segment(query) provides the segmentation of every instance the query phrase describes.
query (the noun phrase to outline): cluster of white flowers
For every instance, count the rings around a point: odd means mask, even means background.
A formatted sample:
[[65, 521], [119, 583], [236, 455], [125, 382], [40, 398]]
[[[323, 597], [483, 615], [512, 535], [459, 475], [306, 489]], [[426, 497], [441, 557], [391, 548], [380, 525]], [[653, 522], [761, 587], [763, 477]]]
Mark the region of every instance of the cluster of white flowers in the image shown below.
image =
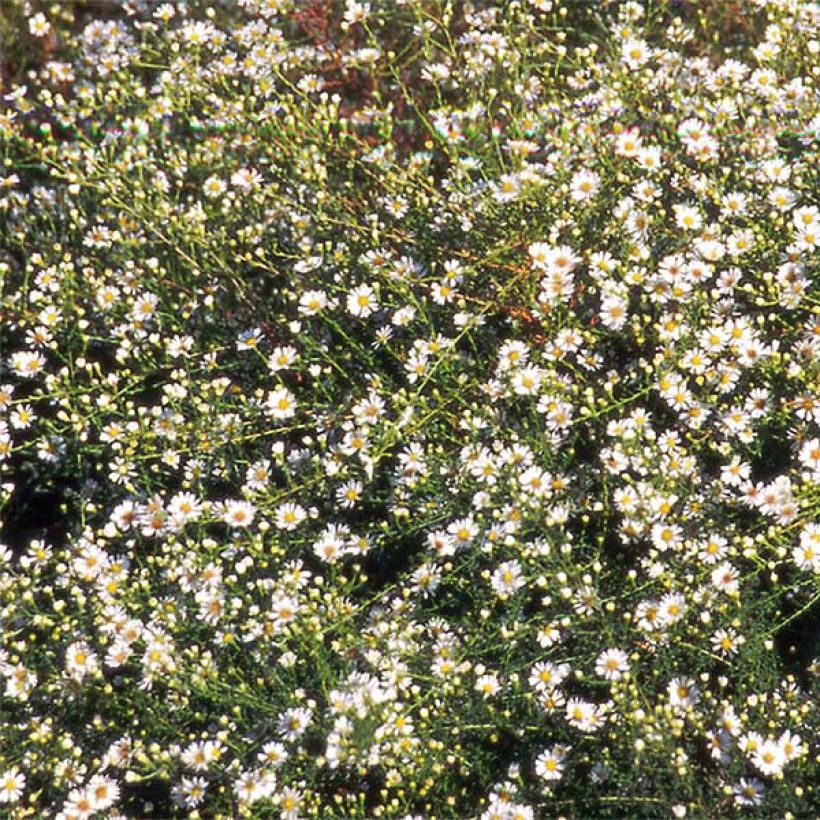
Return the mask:
[[802, 0], [450, 3], [263, 0], [125, 4], [120, 14], [90, 20], [93, 10], [8, 0], [23, 22], [17, 36], [28, 79], [0, 101], [0, 499], [0, 812], [75, 820], [101, 816], [474, 817], [491, 820], [561, 816], [715, 817], [758, 808], [762, 816], [806, 817], [817, 804], [820, 580], [820, 381], [818, 4]]

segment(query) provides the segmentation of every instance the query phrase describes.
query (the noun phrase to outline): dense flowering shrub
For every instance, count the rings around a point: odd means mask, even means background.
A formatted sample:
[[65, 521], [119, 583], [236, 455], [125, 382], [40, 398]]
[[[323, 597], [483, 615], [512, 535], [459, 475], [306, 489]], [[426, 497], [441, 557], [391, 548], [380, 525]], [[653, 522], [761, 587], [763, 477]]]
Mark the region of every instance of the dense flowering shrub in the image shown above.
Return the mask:
[[6, 0], [2, 30], [9, 46], [0, 123], [0, 446], [4, 545], [0, 551], [0, 811], [11, 817], [579, 817], [810, 817], [818, 808], [820, 497], [820, 288], [818, 284], [818, 4], [801, 0], [566, 2], [243, 0], [206, 3], [41, 4]]

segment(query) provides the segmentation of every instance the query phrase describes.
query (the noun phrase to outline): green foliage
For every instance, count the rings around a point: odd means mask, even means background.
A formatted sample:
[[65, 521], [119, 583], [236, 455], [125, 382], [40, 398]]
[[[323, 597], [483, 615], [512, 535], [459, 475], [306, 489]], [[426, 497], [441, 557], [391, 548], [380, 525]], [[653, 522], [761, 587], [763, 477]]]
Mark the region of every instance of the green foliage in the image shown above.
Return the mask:
[[0, 497], [5, 545], [0, 548], [0, 805], [10, 816], [373, 817], [809, 817], [817, 806], [820, 338], [816, 4], [800, 0], [573, 2], [243, 0], [224, 3], [6, 4], [0, 12], [7, 94], [0, 112]]

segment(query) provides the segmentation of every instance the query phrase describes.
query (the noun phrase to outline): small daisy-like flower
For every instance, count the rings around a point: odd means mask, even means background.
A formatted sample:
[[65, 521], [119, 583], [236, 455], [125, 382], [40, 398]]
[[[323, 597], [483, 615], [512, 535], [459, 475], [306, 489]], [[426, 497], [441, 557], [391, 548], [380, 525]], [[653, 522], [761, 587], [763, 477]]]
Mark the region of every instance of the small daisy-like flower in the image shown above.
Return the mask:
[[251, 525], [255, 516], [255, 508], [253, 504], [248, 501], [231, 499], [224, 502], [222, 515], [222, 519], [230, 528], [246, 527]]
[[627, 302], [622, 296], [610, 295], [603, 298], [601, 305], [600, 314], [601, 322], [604, 326], [614, 330], [622, 328], [625, 324], [628, 317]]
[[650, 58], [651, 52], [646, 42], [638, 39], [629, 39], [623, 42], [621, 50], [621, 56], [624, 63], [631, 69], [637, 69], [643, 66]]
[[336, 493], [336, 497], [341, 506], [348, 509], [353, 508], [358, 503], [362, 496], [363, 486], [360, 481], [350, 480], [337, 489]]
[[294, 707], [284, 712], [279, 719], [277, 726], [278, 730], [286, 741], [293, 741], [301, 737], [308, 727], [312, 719], [313, 714], [312, 710], [302, 707]]
[[556, 781], [562, 778], [564, 771], [564, 761], [569, 748], [560, 746], [556, 746], [543, 750], [537, 757], [535, 761], [535, 774], [543, 780], [552, 781]]
[[714, 651], [719, 654], [725, 656], [730, 656], [736, 654], [738, 650], [739, 642], [737, 633], [731, 629], [718, 629], [712, 637], [712, 646]]
[[538, 690], [545, 690], [554, 688], [560, 685], [569, 674], [571, 670], [569, 664], [565, 663], [557, 664], [547, 661], [541, 661], [533, 666], [528, 679], [529, 684]]
[[681, 204], [676, 204], [673, 208], [676, 219], [676, 224], [681, 228], [685, 230], [695, 231], [699, 230], [702, 225], [702, 219], [697, 209], [693, 206]]
[[46, 36], [51, 30], [51, 26], [44, 14], [41, 11], [30, 17], [28, 22], [30, 33], [35, 37], [41, 38]]
[[658, 607], [658, 620], [662, 625], [667, 626], [678, 622], [684, 615], [686, 611], [686, 599], [682, 594], [671, 592], [663, 596], [660, 601]]
[[140, 322], [148, 321], [153, 317], [156, 311], [159, 301], [158, 297], [152, 293], [145, 293], [137, 298], [134, 303], [132, 314], [134, 319]]
[[556, 713], [562, 711], [566, 705], [566, 698], [564, 694], [560, 689], [554, 688], [548, 688], [538, 692], [538, 702], [542, 709], [548, 713]]
[[544, 376], [544, 372], [540, 367], [529, 365], [516, 370], [512, 380], [513, 391], [518, 395], [524, 396], [537, 394], [541, 386]]
[[278, 507], [275, 513], [275, 524], [279, 529], [289, 531], [295, 530], [302, 521], [307, 517], [307, 513], [304, 508], [297, 504], [288, 502], [283, 504]]
[[[261, 772], [257, 771], [241, 772], [234, 782], [233, 786], [234, 792], [241, 804], [250, 805], [258, 801], [266, 796], [266, 782]], [[271, 791], [275, 783], [270, 783]]]
[[550, 623], [543, 626], [538, 629], [536, 636], [539, 645], [543, 648], [548, 648], [557, 644], [562, 640], [562, 634], [560, 628], [555, 624]]
[[236, 187], [245, 192], [252, 190], [260, 185], [262, 181], [262, 176], [256, 170], [247, 168], [240, 168], [231, 175], [231, 184]]
[[744, 807], [749, 806], [756, 806], [762, 803], [765, 790], [764, 784], [756, 778], [741, 778], [732, 788], [736, 805]]
[[274, 419], [281, 420], [287, 419], [293, 417], [296, 412], [297, 405], [295, 397], [292, 392], [283, 386], [274, 390], [269, 393], [266, 401], [266, 405], [268, 412]]
[[172, 798], [175, 803], [186, 808], [195, 808], [203, 802], [205, 798], [208, 785], [208, 781], [203, 777], [194, 777], [186, 776], [181, 779], [180, 783], [175, 786], [172, 792]]
[[23, 430], [30, 427], [37, 417], [30, 404], [19, 405], [19, 406], [12, 411], [9, 417], [9, 422], [13, 428]]
[[274, 349], [267, 360], [268, 368], [273, 372], [277, 372], [284, 369], [290, 368], [295, 362], [297, 358], [297, 351], [295, 347], [291, 346], [279, 346]]
[[299, 301], [299, 312], [304, 315], [313, 316], [329, 306], [329, 302], [326, 294], [320, 290], [309, 290], [302, 294]]
[[511, 370], [526, 364], [529, 354], [529, 350], [526, 344], [520, 340], [511, 340], [504, 343], [499, 350], [498, 363], [499, 370]]
[[521, 174], [503, 174], [493, 186], [493, 195], [495, 200], [501, 203], [505, 203], [513, 201], [517, 198], [521, 190]]
[[203, 184], [203, 192], [206, 197], [214, 199], [223, 195], [227, 191], [227, 186], [223, 180], [215, 176], [210, 176]]
[[723, 592], [730, 595], [736, 592], [739, 586], [739, 572], [735, 567], [728, 563], [723, 563], [714, 570], [711, 575], [712, 584], [718, 589]]
[[120, 787], [114, 780], [99, 773], [90, 779], [87, 785], [86, 790], [92, 798], [95, 806], [95, 811], [101, 811], [109, 808], [115, 804], [120, 798]]
[[762, 742], [754, 752], [751, 757], [751, 762], [763, 775], [768, 777], [780, 775], [787, 761], [786, 755], [781, 747], [776, 741], [766, 739]]
[[15, 386], [10, 384], [0, 385], [0, 412], [5, 412], [11, 405], [13, 395], [15, 390]]
[[366, 318], [373, 314], [378, 308], [378, 302], [376, 298], [375, 290], [370, 286], [366, 284], [362, 284], [352, 290], [347, 297], [347, 308], [349, 313], [354, 316], [360, 318]]
[[619, 155], [628, 158], [635, 157], [642, 146], [642, 140], [638, 129], [633, 128], [624, 131], [617, 135], [615, 142], [615, 152]]
[[236, 345], [238, 351], [253, 350], [257, 349], [264, 336], [262, 332], [258, 327], [241, 332], [237, 338]]
[[276, 631], [281, 631], [282, 628], [295, 619], [299, 610], [299, 605], [296, 599], [287, 595], [279, 595], [272, 600], [270, 609], [271, 615], [270, 621]]
[[383, 416], [385, 409], [385, 404], [384, 399], [372, 392], [368, 397], [358, 402], [353, 406], [352, 411], [356, 423], [365, 425], [374, 424]]
[[670, 705], [675, 708], [684, 711], [696, 705], [699, 700], [699, 691], [693, 679], [686, 677], [676, 677], [671, 680], [667, 688]]
[[530, 245], [528, 249], [529, 256], [530, 256], [534, 267], [541, 270], [545, 270], [548, 264], [551, 247], [547, 242], [537, 242]]
[[786, 758], [787, 762], [794, 760], [806, 754], [807, 748], [803, 743], [799, 735], [794, 734], [787, 730], [778, 738], [778, 742]]
[[19, 351], [11, 355], [10, 364], [12, 369], [16, 375], [23, 377], [34, 377], [45, 367], [46, 359], [41, 353], [37, 352]]
[[271, 465], [269, 459], [264, 459], [251, 464], [246, 471], [245, 478], [245, 483], [250, 490], [259, 490], [265, 488], [271, 477]]
[[316, 74], [304, 74], [298, 82], [298, 88], [305, 93], [316, 93], [320, 91], [324, 88], [324, 80]]
[[93, 795], [88, 789], [80, 787], [70, 790], [63, 808], [65, 815], [70, 817], [74, 816], [82, 818], [89, 817], [97, 811], [97, 807]]
[[300, 815], [303, 799], [299, 791], [292, 787], [287, 787], [282, 789], [277, 798], [278, 807], [280, 811], [282, 820], [296, 820]]
[[662, 167], [661, 149], [656, 146], [650, 146], [639, 149], [636, 158], [639, 166], [643, 169], [649, 172], [656, 172]]
[[814, 438], [805, 442], [801, 447], [799, 454], [799, 458], [802, 465], [816, 476], [820, 477], [820, 439]]
[[570, 195], [573, 200], [579, 202], [583, 202], [592, 199], [598, 191], [600, 186], [600, 178], [598, 174], [592, 171], [584, 169], [576, 173], [573, 177], [570, 186]]
[[488, 673], [477, 678], [474, 688], [485, 698], [490, 697], [495, 694], [500, 690], [500, 683], [497, 675], [493, 673]]
[[599, 655], [596, 661], [595, 670], [597, 674], [608, 680], [620, 680], [629, 669], [628, 657], [626, 653], [616, 648], [606, 650]]
[[519, 476], [518, 480], [521, 487], [524, 491], [538, 497], [543, 497], [551, 494], [551, 488], [552, 476], [537, 466], [532, 466], [523, 471]]
[[455, 288], [449, 281], [446, 280], [438, 283], [434, 283], [431, 287], [431, 297], [436, 304], [443, 305], [449, 303], [457, 296], [457, 292]]
[[24, 791], [26, 782], [25, 776], [15, 766], [0, 775], [0, 803], [6, 803], [10, 804], [18, 802]]
[[263, 746], [257, 757], [260, 763], [267, 767], [278, 768], [284, 763], [288, 756], [286, 748], [282, 743], [275, 741], [270, 741]]
[[593, 732], [600, 726], [602, 715], [597, 705], [577, 698], [572, 698], [566, 702], [565, 712], [565, 716], [568, 723], [583, 732]]
[[66, 673], [71, 677], [77, 680], [82, 680], [85, 676], [94, 672], [98, 669], [98, 662], [97, 655], [85, 641], [80, 641], [70, 644], [66, 651]]
[[728, 540], [718, 535], [710, 535], [703, 541], [698, 544], [698, 556], [699, 560], [708, 565], [715, 564], [724, 557], [728, 548]]
[[521, 567], [518, 561], [512, 560], [503, 563], [498, 567], [492, 575], [491, 581], [491, 585], [493, 589], [497, 594], [506, 596], [514, 594], [517, 590], [524, 586], [526, 582], [522, 574]]

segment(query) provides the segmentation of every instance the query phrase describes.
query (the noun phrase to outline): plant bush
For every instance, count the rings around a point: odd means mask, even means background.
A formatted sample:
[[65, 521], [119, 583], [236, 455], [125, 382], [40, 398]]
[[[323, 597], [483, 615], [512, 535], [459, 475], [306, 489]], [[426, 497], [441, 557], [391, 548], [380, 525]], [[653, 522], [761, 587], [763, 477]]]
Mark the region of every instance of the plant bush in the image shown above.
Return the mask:
[[1, 7], [5, 85], [0, 117], [0, 445], [4, 547], [0, 548], [0, 808], [7, 816], [105, 817], [808, 817], [817, 814], [820, 525], [820, 287], [818, 283], [818, 4], [799, 0], [564, 2], [242, 0], [206, 3], [41, 4], [12, 0]]

